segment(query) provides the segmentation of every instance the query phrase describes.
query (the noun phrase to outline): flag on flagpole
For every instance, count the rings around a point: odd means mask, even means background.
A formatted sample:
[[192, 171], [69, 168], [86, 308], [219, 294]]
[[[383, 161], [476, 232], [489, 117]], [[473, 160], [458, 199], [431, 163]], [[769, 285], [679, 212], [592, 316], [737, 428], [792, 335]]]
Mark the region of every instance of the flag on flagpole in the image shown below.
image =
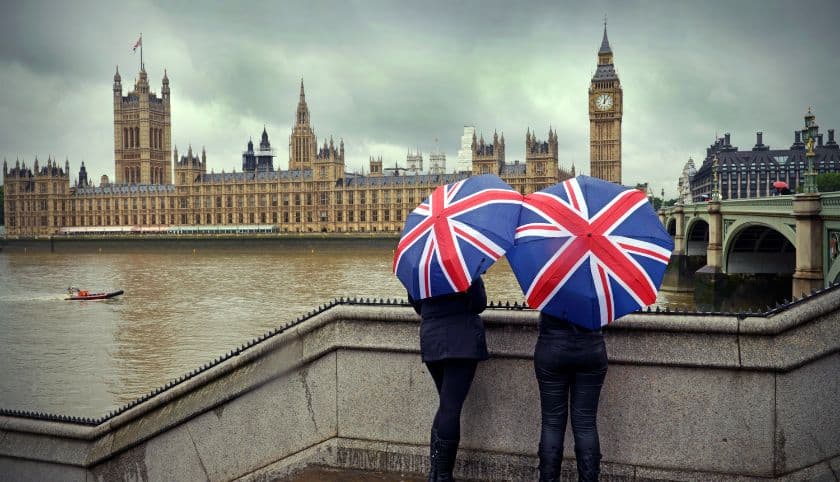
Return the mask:
[[132, 51], [134, 53], [135, 53], [138, 47], [142, 46], [142, 36], [138, 38], [138, 39], [133, 46]]

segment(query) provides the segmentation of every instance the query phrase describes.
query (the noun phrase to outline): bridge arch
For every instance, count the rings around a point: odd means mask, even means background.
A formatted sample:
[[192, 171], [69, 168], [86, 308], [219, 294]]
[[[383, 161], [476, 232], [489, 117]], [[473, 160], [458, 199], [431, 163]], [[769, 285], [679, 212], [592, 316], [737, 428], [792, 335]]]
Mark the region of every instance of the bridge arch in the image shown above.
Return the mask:
[[671, 217], [667, 219], [666, 224], [666, 229], [668, 233], [671, 237], [672, 239], [675, 237], [676, 233], [676, 219], [675, 217]]
[[693, 217], [688, 222], [685, 231], [686, 255], [691, 256], [706, 256], [709, 242], [709, 224], [707, 220], [700, 217]]
[[795, 271], [796, 263], [795, 232], [789, 227], [783, 224], [774, 225], [769, 223], [753, 221], [738, 221], [729, 226], [727, 234], [724, 239], [723, 261], [724, 271], [728, 274], [743, 273], [766, 274], [791, 274]]
[[840, 282], [840, 256], [839, 256], [831, 262], [828, 267], [828, 271], [825, 280], [825, 284], [828, 284], [836, 282]]

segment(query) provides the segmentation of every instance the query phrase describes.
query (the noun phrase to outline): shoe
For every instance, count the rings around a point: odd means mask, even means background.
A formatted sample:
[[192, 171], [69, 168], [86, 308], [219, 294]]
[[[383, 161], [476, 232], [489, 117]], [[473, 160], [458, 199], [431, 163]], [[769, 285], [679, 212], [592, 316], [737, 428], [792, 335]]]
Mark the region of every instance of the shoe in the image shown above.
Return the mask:
[[458, 439], [452, 440], [448, 440], [437, 438], [435, 464], [434, 470], [436, 477], [435, 481], [440, 482], [447, 482], [454, 481], [453, 472], [459, 443]]
[[539, 482], [558, 482], [561, 474], [562, 455], [563, 451], [562, 446], [558, 447], [544, 447], [541, 443], [538, 451], [539, 461]]
[[438, 442], [437, 430], [433, 427], [431, 431], [430, 442], [430, 451], [429, 456], [430, 466], [429, 473], [428, 482], [435, 482], [437, 479], [437, 466], [436, 462], [438, 453]]
[[576, 450], [577, 467], [579, 476], [579, 481], [584, 482], [597, 482], [599, 478], [601, 454], [597, 452], [595, 453], [584, 453]]

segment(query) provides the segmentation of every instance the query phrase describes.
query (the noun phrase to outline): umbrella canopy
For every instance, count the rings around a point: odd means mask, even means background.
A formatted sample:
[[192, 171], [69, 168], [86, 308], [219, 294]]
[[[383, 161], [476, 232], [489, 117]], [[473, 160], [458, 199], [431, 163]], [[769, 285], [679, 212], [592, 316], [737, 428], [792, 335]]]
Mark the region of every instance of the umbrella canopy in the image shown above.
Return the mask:
[[567, 320], [589, 329], [597, 329], [624, 315], [654, 302], [673, 248], [673, 242], [643, 192], [587, 176], [579, 176], [525, 197], [516, 234], [515, 245], [506, 255], [530, 307]]
[[436, 188], [434, 192], [409, 214], [394, 256], [393, 271], [407, 289], [411, 297], [418, 300], [444, 294], [466, 291], [475, 277], [480, 275], [512, 246], [522, 200], [522, 196], [497, 176], [488, 174], [473, 177]]
[[777, 189], [784, 189], [788, 188], [788, 184], [787, 183], [783, 181], [778, 180], [773, 182], [772, 186]]

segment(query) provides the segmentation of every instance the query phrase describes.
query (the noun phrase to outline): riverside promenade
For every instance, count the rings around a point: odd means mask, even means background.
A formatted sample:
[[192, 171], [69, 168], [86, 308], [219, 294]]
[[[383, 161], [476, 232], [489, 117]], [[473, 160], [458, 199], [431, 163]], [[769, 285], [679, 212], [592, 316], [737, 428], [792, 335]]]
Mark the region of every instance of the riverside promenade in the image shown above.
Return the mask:
[[[246, 480], [308, 480], [338, 470], [370, 472], [370, 480], [421, 480], [428, 466], [428, 429], [435, 407], [434, 387], [418, 357], [418, 316], [400, 300], [335, 300], [226, 353], [113, 412], [95, 419], [2, 410], [0, 416], [0, 478], [12, 480]], [[604, 480], [838, 480], [840, 465], [840, 284], [760, 313], [633, 313], [614, 323], [606, 334], [610, 363], [599, 412]], [[536, 480], [539, 402], [532, 364], [537, 314], [517, 306], [493, 306], [483, 313], [491, 359], [481, 364], [464, 410], [462, 445], [455, 477], [471, 480]], [[573, 459], [564, 461], [564, 480], [573, 480]], [[571, 439], [567, 434], [567, 456], [573, 455]]]

